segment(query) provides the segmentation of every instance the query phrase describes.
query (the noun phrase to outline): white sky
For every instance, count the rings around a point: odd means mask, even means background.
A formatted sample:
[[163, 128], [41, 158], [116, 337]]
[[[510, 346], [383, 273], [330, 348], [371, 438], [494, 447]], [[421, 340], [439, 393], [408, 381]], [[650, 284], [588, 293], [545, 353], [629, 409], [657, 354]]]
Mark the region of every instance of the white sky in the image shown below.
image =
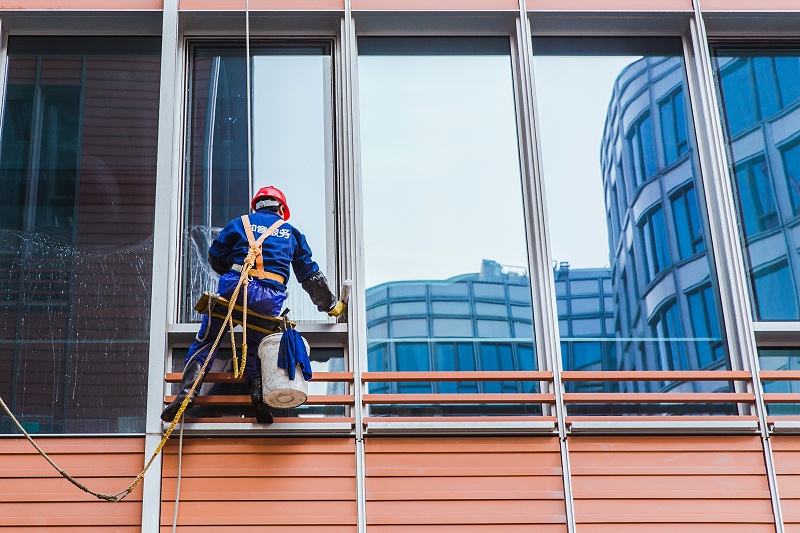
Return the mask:
[[[527, 266], [515, 112], [509, 57], [497, 56], [363, 56], [359, 58], [360, 103], [365, 265], [367, 287], [388, 281], [444, 278], [479, 271], [481, 259], [491, 259], [505, 265]], [[535, 57], [534, 64], [549, 223], [553, 258], [576, 267], [601, 267], [609, 264], [607, 226], [599, 161], [600, 143], [613, 84], [622, 69], [638, 57]], [[318, 56], [257, 56], [254, 61], [254, 189], [272, 184], [284, 190], [293, 213], [290, 222], [304, 232], [323, 271], [326, 266], [325, 218], [326, 144], [329, 58]]]
[[625, 67], [641, 57], [584, 57], [534, 56], [534, 68], [540, 135], [552, 253], [552, 258], [557, 261], [568, 261], [573, 268], [605, 267], [609, 265], [607, 222], [600, 164], [600, 147], [609, 103], [615, 80]]
[[274, 56], [255, 56], [252, 73], [254, 90], [253, 105], [254, 124], [253, 131], [253, 163], [254, 192], [263, 186], [274, 185], [286, 195], [291, 214], [289, 222], [305, 234], [314, 254], [314, 259], [324, 272], [326, 265], [325, 203], [326, 163], [326, 116], [325, 101], [329, 98], [330, 82], [326, 78], [325, 71], [330, 59], [322, 56]]
[[442, 279], [479, 270], [483, 258], [514, 266], [527, 266], [514, 102], [509, 58], [500, 56], [363, 56], [359, 58], [359, 81], [366, 287], [389, 281], [421, 279]]

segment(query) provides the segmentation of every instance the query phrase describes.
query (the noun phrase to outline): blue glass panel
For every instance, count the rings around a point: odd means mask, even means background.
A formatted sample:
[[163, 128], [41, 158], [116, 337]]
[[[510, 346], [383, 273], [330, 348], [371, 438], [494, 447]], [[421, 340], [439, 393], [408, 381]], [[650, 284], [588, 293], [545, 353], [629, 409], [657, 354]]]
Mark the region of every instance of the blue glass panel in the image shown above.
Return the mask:
[[792, 105], [800, 96], [800, 59], [796, 56], [779, 56], [774, 58], [783, 106], [786, 107]]
[[644, 167], [644, 178], [648, 179], [656, 173], [657, 169], [657, 162], [656, 153], [654, 147], [652, 120], [648, 112], [641, 122], [640, 130], [642, 155]]
[[762, 118], [773, 115], [781, 109], [777, 87], [777, 80], [774, 74], [773, 68], [772, 59], [768, 57], [755, 57], [753, 60], [754, 73], [758, 91], [760, 112]]
[[799, 319], [795, 284], [791, 276], [788, 264], [784, 261], [773, 266], [759, 270], [753, 276], [753, 282], [755, 293], [755, 300], [756, 316], [758, 320], [795, 320]]
[[748, 60], [729, 61], [721, 70], [721, 95], [726, 117], [726, 121], [729, 133], [732, 137], [754, 124], [759, 117]]
[[800, 210], [800, 144], [796, 144], [783, 151], [783, 156], [784, 166], [789, 193], [794, 215], [797, 215]]
[[[397, 343], [395, 347], [397, 366], [397, 370], [402, 372], [405, 371], [413, 372], [430, 370], [430, 365], [427, 344]], [[398, 383], [398, 390], [404, 393], [427, 393], [431, 392], [431, 385], [428, 383], [406, 382]]]

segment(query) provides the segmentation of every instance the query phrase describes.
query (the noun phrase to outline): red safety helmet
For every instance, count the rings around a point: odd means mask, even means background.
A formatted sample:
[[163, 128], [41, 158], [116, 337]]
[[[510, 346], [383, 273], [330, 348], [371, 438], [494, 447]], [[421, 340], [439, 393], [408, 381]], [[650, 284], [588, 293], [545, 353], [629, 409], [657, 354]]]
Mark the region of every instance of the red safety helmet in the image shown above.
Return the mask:
[[284, 193], [277, 188], [272, 186], [267, 186], [258, 190], [258, 191], [254, 196], [251, 202], [251, 207], [255, 212], [256, 206], [259, 200], [267, 198], [272, 198], [279, 202], [283, 207], [283, 219], [287, 221], [290, 216], [290, 212]]

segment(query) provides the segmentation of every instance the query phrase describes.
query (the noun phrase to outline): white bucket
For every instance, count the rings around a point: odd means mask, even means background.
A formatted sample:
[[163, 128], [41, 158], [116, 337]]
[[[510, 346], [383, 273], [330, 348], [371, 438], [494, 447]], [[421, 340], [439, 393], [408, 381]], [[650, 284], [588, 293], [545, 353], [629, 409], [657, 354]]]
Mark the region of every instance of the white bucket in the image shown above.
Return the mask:
[[[282, 333], [276, 333], [265, 337], [259, 345], [258, 354], [261, 361], [262, 375], [262, 385], [264, 402], [268, 405], [275, 408], [291, 408], [300, 406], [307, 401], [308, 385], [303, 376], [301, 365], [296, 365], [295, 380], [290, 380], [286, 369], [277, 367], [279, 349]], [[304, 345], [310, 355], [310, 350], [307, 340], [303, 338]]]

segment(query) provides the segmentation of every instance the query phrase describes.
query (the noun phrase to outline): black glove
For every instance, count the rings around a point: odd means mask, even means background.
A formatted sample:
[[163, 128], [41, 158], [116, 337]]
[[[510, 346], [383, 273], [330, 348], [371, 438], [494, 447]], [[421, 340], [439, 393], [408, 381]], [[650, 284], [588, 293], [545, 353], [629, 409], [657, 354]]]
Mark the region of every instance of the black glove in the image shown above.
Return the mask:
[[309, 295], [312, 301], [317, 307], [320, 312], [327, 312], [333, 309], [337, 305], [337, 300], [331, 291], [328, 285], [327, 280], [323, 274], [318, 271], [302, 281], [302, 287]]

